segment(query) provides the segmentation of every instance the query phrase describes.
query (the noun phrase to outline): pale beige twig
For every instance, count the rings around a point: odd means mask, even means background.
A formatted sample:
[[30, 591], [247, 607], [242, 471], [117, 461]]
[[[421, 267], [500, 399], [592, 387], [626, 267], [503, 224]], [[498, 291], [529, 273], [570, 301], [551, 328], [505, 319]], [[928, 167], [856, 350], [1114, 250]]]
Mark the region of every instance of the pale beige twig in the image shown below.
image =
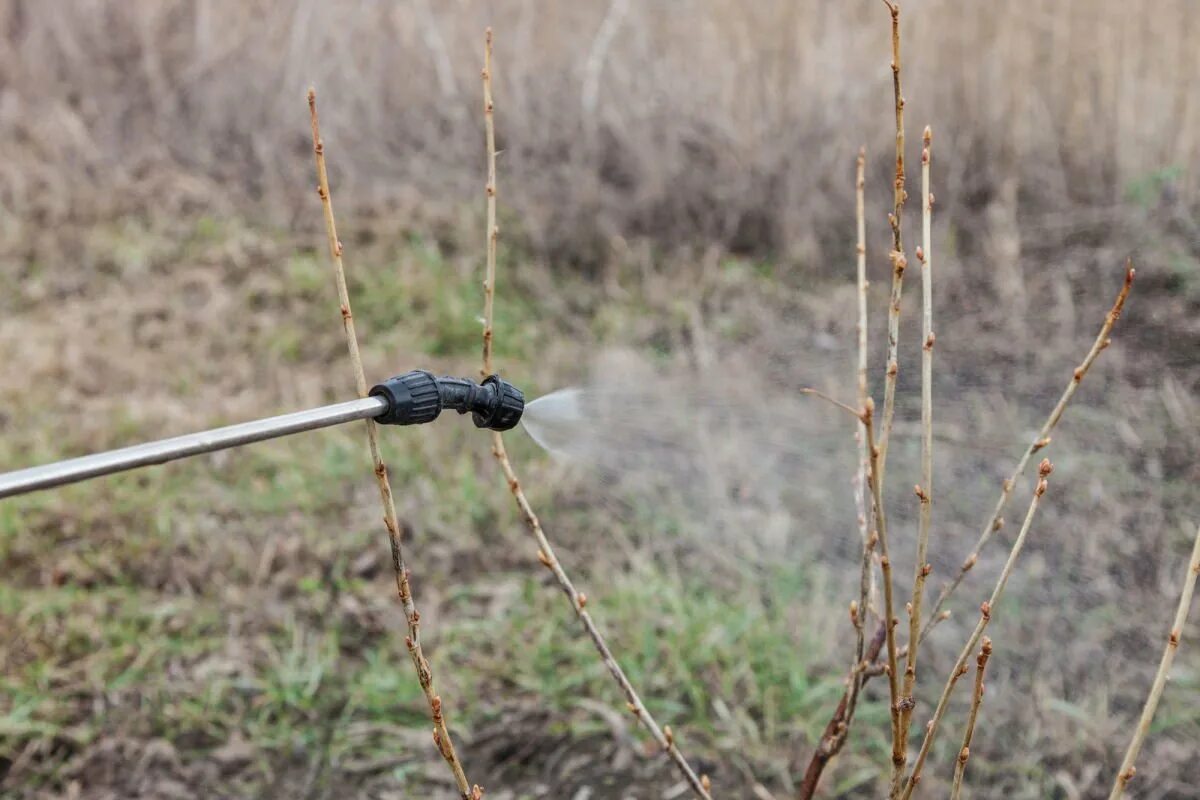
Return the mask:
[[485, 35], [485, 50], [482, 77], [484, 101], [485, 136], [487, 153], [486, 214], [487, 235], [486, 260], [484, 287], [484, 303], [482, 361], [481, 376], [486, 377], [493, 373], [492, 347], [493, 343], [493, 317], [495, 282], [496, 255], [499, 232], [496, 215], [497, 200], [495, 127], [491, 77], [492, 63], [492, 29], [488, 28]]
[[922, 433], [921, 482], [915, 489], [920, 503], [918, 536], [912, 595], [909, 608], [909, 642], [902, 693], [904, 708], [901, 719], [901, 734], [906, 743], [915, 701], [913, 696], [916, 680], [916, 671], [923, 597], [926, 580], [932, 568], [927, 561], [928, 544], [931, 530], [933, 493], [932, 361], [935, 338], [932, 325], [932, 268], [931, 221], [933, 197], [930, 187], [930, 161], [932, 133], [928, 125], [924, 130], [922, 158], [922, 246], [917, 248], [916, 255], [921, 267], [923, 304], [922, 325], [922, 400], [921, 429]]
[[1003, 482], [1000, 496], [974, 547], [953, 579], [942, 588], [934, 605], [929, 619], [920, 637], [921, 642], [925, 639], [933, 627], [949, 615], [940, 612], [948, 598], [959, 586], [977, 562], [982, 549], [993, 534], [1003, 527], [1004, 520], [1002, 516], [1017, 481], [1023, 474], [1032, 456], [1051, 443], [1050, 435], [1062, 417], [1067, 406], [1087, 373], [1101, 352], [1109, 346], [1111, 332], [1122, 311], [1133, 284], [1136, 270], [1127, 262], [1124, 282], [1098, 333], [1091, 348], [1080, 365], [1074, 369], [1071, 379], [1050, 414], [1021, 457], [1010, 477]]
[[[872, 566], [875, 539], [870, 533], [866, 496], [866, 473], [868, 460], [865, 437], [860, 418], [855, 424], [855, 439], [860, 452], [853, 482], [853, 490], [862, 548], [859, 599], [851, 603], [850, 614], [855, 630], [855, 652], [847, 687], [811, 757], [798, 793], [799, 800], [808, 800], [814, 795], [825, 766], [845, 745], [862, 687], [868, 677], [867, 664], [873, 663], [883, 642], [885, 632], [882, 624], [872, 644], [875, 653], [866, 659], [866, 628], [874, 573]], [[860, 149], [856, 165], [857, 278], [858, 312], [857, 336], [858, 356], [856, 367], [857, 397], [860, 408], [865, 408], [867, 397], [867, 322], [865, 246], [865, 149]], [[840, 406], [845, 405], [826, 396], [826, 400]], [[814, 390], [810, 390], [816, 396], [823, 396]]]
[[800, 394], [808, 395], [816, 397], [829, 403], [841, 410], [851, 415], [857, 420], [861, 417], [861, 411], [857, 410], [848, 404], [834, 398], [826, 393], [811, 387], [804, 387], [799, 390]]
[[1122, 795], [1128, 783], [1136, 774], [1135, 762], [1148, 733], [1158, 705], [1169, 677], [1169, 672], [1178, 649], [1191, 604], [1197, 579], [1200, 574], [1200, 527], [1198, 527], [1180, 598], [1161, 660], [1145, 704], [1109, 796], [1109, 800], [1118, 800]]
[[1054, 467], [1044, 458], [1039, 467], [1038, 480], [1023, 523], [991, 595], [980, 607], [980, 619], [961, 651], [946, 683], [932, 717], [926, 728], [926, 733], [912, 770], [904, 785], [902, 796], [903, 800], [908, 800], [921, 779], [922, 770], [939, 729], [939, 725], [948, 706], [950, 696], [958, 680], [967, 670], [967, 661], [982, 637], [1000, 600], [1023, 547], [1042, 498], [1048, 488], [1048, 477]]
[[[463, 800], [477, 800], [483, 796], [479, 786], [470, 784], [455, 749], [446, 720], [442, 699], [436, 692], [431, 666], [422, 649], [420, 637], [420, 614], [415, 604], [403, 555], [400, 529], [386, 466], [381, 458], [376, 423], [368, 418], [365, 422], [370, 453], [384, 512], [384, 522], [388, 533], [397, 591], [403, 607], [407, 623], [406, 645], [431, 712], [434, 742], [453, 774], [458, 791]], [[337, 234], [322, 139], [320, 135], [315, 89], [307, 92], [318, 181], [318, 193], [322, 201], [330, 253], [333, 265], [345, 335], [355, 377], [357, 394], [361, 397], [367, 397], [367, 385], [352, 315], [343, 262], [343, 248]]]
[[992, 644], [990, 638], [983, 636], [982, 645], [977, 661], [977, 670], [974, 691], [965, 729], [962, 746], [957, 757], [950, 800], [958, 800], [961, 794], [961, 790], [978, 715], [983, 699], [985, 687], [984, 681], [986, 666], [992, 651]]
[[[866, 263], [865, 180], [865, 147], [860, 147], [856, 165], [856, 230], [857, 234], [856, 255], [857, 278], [856, 283], [858, 309], [857, 334], [857, 404], [860, 409], [865, 407], [868, 394], [868, 315]], [[859, 449], [855, 477], [854, 490], [857, 519], [864, 549], [870, 539], [869, 504], [866, 477], [869, 466], [869, 456], [863, 429], [859, 423], [855, 434]], [[861, 572], [865, 574], [867, 585], [867, 598], [860, 598], [860, 606], [865, 619], [866, 612], [876, 609], [874, 571], [872, 567], [872, 549], [864, 554]]]
[[[679, 749], [670, 725], [660, 727], [648, 710], [611, 651], [606, 641], [586, 607], [588, 597], [576, 589], [556, 555], [534, 510], [528, 500], [512, 465], [499, 432], [492, 432], [492, 452], [500, 466], [526, 526], [537, 542], [539, 562], [550, 571], [570, 602], [572, 609], [625, 698], [630, 711], [646, 728], [657, 743], [674, 763], [695, 795], [706, 800], [711, 800], [709, 778], [694, 771]], [[496, 253], [499, 232], [496, 226], [496, 161], [491, 84], [492, 31], [489, 27], [486, 35], [485, 66], [482, 75], [484, 85], [488, 181], [486, 192], [488, 228], [487, 245], [487, 275], [484, 286], [485, 291], [483, 370], [486, 375], [492, 373], [493, 306]]]

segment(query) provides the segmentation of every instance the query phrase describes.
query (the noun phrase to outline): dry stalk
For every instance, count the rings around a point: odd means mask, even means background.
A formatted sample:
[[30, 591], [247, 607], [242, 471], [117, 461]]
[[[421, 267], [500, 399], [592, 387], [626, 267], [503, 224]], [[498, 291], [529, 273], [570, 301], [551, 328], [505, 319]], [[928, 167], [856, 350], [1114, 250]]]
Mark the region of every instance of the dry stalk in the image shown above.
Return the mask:
[[[859, 599], [851, 603], [850, 614], [856, 636], [855, 653], [846, 689], [809, 762], [798, 796], [802, 800], [809, 800], [815, 792], [825, 766], [842, 748], [846, 742], [862, 686], [869, 678], [868, 665], [873, 665], [883, 644], [886, 632], [882, 622], [868, 649], [866, 645], [865, 628], [868, 620], [873, 576], [872, 559], [876, 539], [871, 535], [866, 504], [866, 475], [868, 459], [866, 441], [861, 422], [856, 422], [855, 438], [860, 452], [853, 483], [853, 491], [862, 545]], [[865, 215], [864, 191], [865, 183], [865, 149], [860, 149], [856, 165], [856, 198], [858, 323], [857, 328], [858, 358], [856, 368], [858, 404], [860, 408], [866, 408], [867, 392], [867, 331]], [[813, 390], [810, 393], [843, 407], [838, 401]]]
[[[434, 727], [433, 736], [435, 744], [451, 770], [459, 793], [463, 800], [477, 800], [483, 796], [479, 786], [470, 784], [455, 749], [446, 720], [442, 701], [435, 689], [431, 666], [422, 649], [419, 633], [420, 614], [415, 604], [403, 555], [400, 529], [386, 467], [381, 457], [376, 423], [368, 418], [365, 422], [370, 453], [384, 512], [384, 521], [389, 537], [397, 591], [407, 620], [406, 645], [430, 709]], [[361, 397], [367, 397], [367, 384], [354, 325], [343, 262], [343, 247], [337, 235], [322, 139], [320, 135], [315, 90], [309, 88], [308, 96], [319, 193], [321, 198], [346, 339], [355, 377], [357, 394]]]
[[902, 235], [902, 214], [907, 195], [905, 188], [906, 177], [904, 159], [905, 140], [904, 123], [904, 101], [901, 84], [900, 33], [900, 10], [898, 2], [883, 0], [891, 15], [893, 56], [892, 62], [896, 131], [896, 149], [893, 211], [888, 215], [893, 237], [892, 251], [889, 255], [893, 275], [888, 318], [888, 346], [883, 413], [880, 431], [880, 480], [884, 476], [887, 452], [895, 409], [895, 397], [898, 379], [898, 345], [903, 275], [907, 266]]
[[[898, 621], [894, 615], [891, 574], [882, 514], [882, 494], [886, 471], [887, 452], [895, 411], [895, 398], [898, 380], [898, 347], [903, 277], [907, 264], [903, 241], [903, 209], [906, 197], [904, 110], [905, 102], [901, 85], [900, 6], [893, 0], [883, 0], [891, 16], [892, 38], [892, 61], [896, 138], [895, 171], [893, 189], [893, 210], [888, 216], [893, 235], [892, 249], [889, 255], [892, 271], [892, 282], [888, 313], [888, 345], [882, 418], [878, 445], [868, 440], [871, 461], [870, 478], [876, 499], [876, 521], [880, 537], [881, 564], [884, 580], [885, 606], [888, 634], [888, 658], [892, 720], [892, 770], [889, 796], [894, 799], [899, 792], [907, 755], [905, 730], [910, 701], [905, 701], [898, 686], [895, 635], [894, 628]], [[915, 648], [910, 648], [910, 658], [915, 657]]]
[[[576, 589], [559, 560], [520, 484], [499, 432], [492, 432], [492, 452], [500, 466], [526, 526], [535, 539], [538, 547], [537, 556], [540, 563], [550, 570], [599, 654], [605, 666], [625, 697], [629, 710], [647, 729], [652, 737], [674, 763], [695, 795], [706, 800], [712, 800], [708, 775], [697, 775], [679, 749], [670, 726], [660, 727], [619, 665], [592, 617], [586, 609], [587, 596]], [[486, 188], [488, 229], [487, 246], [487, 275], [484, 286], [485, 294], [483, 363], [484, 374], [492, 373], [493, 308], [496, 254], [499, 232], [496, 223], [496, 160], [491, 83], [492, 30], [486, 32], [485, 65], [482, 74], [484, 89], [488, 183]]]
[[485, 135], [487, 152], [486, 217], [487, 232], [486, 267], [484, 286], [484, 305], [482, 359], [481, 376], [486, 377], [493, 373], [492, 351], [493, 339], [493, 317], [496, 255], [499, 232], [496, 216], [496, 157], [494, 111], [491, 76], [492, 30], [488, 28], [485, 35], [485, 51], [482, 77], [484, 101]]
[[[859, 409], [865, 408], [868, 392], [868, 316], [866, 264], [865, 183], [865, 147], [860, 147], [856, 165], [856, 220], [857, 242], [856, 248], [858, 321], [856, 330], [858, 350], [857, 373], [857, 405]], [[870, 540], [869, 505], [866, 481], [869, 459], [864, 432], [861, 425], [856, 425], [855, 435], [859, 450], [854, 485], [854, 497], [860, 534], [865, 549]], [[869, 610], [877, 611], [875, 600], [874, 572], [871, 568], [873, 546], [864, 554], [862, 568], [867, 586], [866, 597], [860, 597], [860, 607], [864, 619]]]
[[903, 768], [904, 760], [901, 745], [900, 727], [901, 703], [898, 668], [898, 658], [895, 630], [898, 620], [895, 616], [892, 573], [888, 543], [886, 520], [880, 475], [880, 465], [881, 457], [874, 430], [874, 401], [869, 397], [861, 417], [866, 436], [870, 465], [868, 481], [872, 494], [875, 529], [873, 536], [878, 542], [883, 585], [885, 636], [887, 648], [887, 660], [884, 674], [888, 676], [893, 747], [893, 767], [896, 772]]
[[825, 729], [811, 758], [798, 791], [798, 800], [810, 800], [814, 796], [825, 767], [842, 748], [846, 741], [854, 712], [854, 705], [863, 685], [873, 676], [884, 673], [878, 669], [877, 660], [885, 640], [886, 632], [882, 620], [861, 659], [852, 665], [848, 679], [848, 686]]
[[984, 681], [986, 666], [992, 651], [991, 639], [985, 636], [982, 641], [982, 646], [977, 661], [977, 668], [975, 684], [971, 707], [969, 711], [962, 745], [957, 758], [950, 800], [959, 800], [966, 766], [970, 753], [970, 748], [978, 715], [983, 699], [985, 686]]
[[1049, 460], [1043, 459], [1039, 466], [1038, 480], [1023, 523], [991, 595], [980, 607], [980, 619], [958, 657], [943, 690], [932, 717], [926, 728], [926, 733], [912, 771], [903, 788], [902, 799], [908, 800], [921, 779], [921, 773], [937, 734], [939, 725], [948, 706], [950, 696], [959, 678], [967, 672], [967, 662], [981, 639], [1001, 598], [1022, 549], [1043, 496], [1048, 488], [1048, 478], [1053, 468]]
[[1101, 352], [1109, 346], [1111, 332], [1122, 311], [1133, 284], [1135, 269], [1127, 262], [1124, 283], [1111, 307], [1091, 348], [1080, 365], [1074, 369], [1071, 379], [1054, 408], [1022, 455], [1010, 477], [1003, 482], [1000, 496], [974, 547], [955, 576], [940, 592], [919, 641], [923, 641], [935, 625], [949, 615], [940, 613], [948, 598], [959, 586], [977, 562], [982, 549], [992, 535], [1003, 527], [1004, 521], [1002, 516], [1018, 479], [1023, 475], [1032, 456], [1050, 444], [1051, 434], [1083, 379]]
[[1150, 726], [1168, 679], [1168, 674], [1179, 646], [1183, 631], [1190, 608], [1197, 578], [1200, 573], [1200, 529], [1198, 527], [1191, 556], [1176, 612], [1163, 654], [1144, 707], [1109, 796], [1109, 800], [1118, 800], [1122, 795], [1128, 783], [1136, 774], [1135, 761], [1148, 734]]
[[922, 402], [921, 421], [922, 439], [921, 482], [916, 491], [920, 504], [918, 540], [912, 594], [909, 610], [909, 647], [907, 655], [902, 696], [904, 707], [901, 719], [902, 749], [906, 755], [908, 734], [914, 703], [913, 693], [915, 685], [922, 605], [926, 580], [932, 568], [927, 561], [928, 543], [931, 529], [933, 488], [932, 362], [935, 337], [932, 326], [932, 267], [931, 222], [933, 199], [930, 183], [931, 130], [928, 126], [924, 129], [922, 159], [922, 246], [917, 248], [916, 255], [921, 267], [923, 304], [922, 325]]

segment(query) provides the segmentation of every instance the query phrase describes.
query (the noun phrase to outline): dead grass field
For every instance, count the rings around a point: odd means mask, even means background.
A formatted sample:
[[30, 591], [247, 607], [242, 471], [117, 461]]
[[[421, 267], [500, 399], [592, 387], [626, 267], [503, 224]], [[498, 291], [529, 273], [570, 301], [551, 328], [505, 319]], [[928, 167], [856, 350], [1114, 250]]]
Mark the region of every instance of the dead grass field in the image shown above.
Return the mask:
[[[756, 783], [785, 798], [838, 699], [851, 636], [844, 609], [856, 590], [851, 430], [832, 410], [783, 400], [785, 390], [809, 383], [852, 394], [853, 156], [862, 140], [870, 147], [871, 309], [885, 307], [889, 131], [886, 19], [875, 3], [634, 6], [588, 78], [607, 4], [351, 4], [0, 3], [0, 123], [9, 151], [0, 172], [0, 470], [349, 397], [352, 390], [312, 184], [303, 88], [318, 85], [368, 378], [419, 366], [466, 376], [478, 367], [482, 149], [476, 105], [480, 30], [497, 27], [504, 244], [497, 307], [498, 363], [531, 396], [616, 368], [689, 376], [700, 366], [768, 393], [771, 422], [712, 433], [716, 457], [684, 481], [608, 480], [554, 463], [519, 432], [510, 436], [529, 488], [629, 674], [725, 797], [750, 797]], [[1140, 282], [1117, 332], [1054, 438], [1055, 484], [993, 637], [997, 644], [968, 780], [975, 797], [1092, 798], [1108, 787], [1155, 666], [1200, 499], [1200, 242], [1196, 220], [1200, 106], [1186, 79], [1197, 24], [1184, 1], [1138, 14], [1118, 2], [965, 4], [907, 2], [909, 125], [938, 127], [938, 465], [933, 588], [962, 560], [1006, 472], [1083, 354], [1132, 254]], [[429, 738], [427, 710], [407, 660], [361, 431], [347, 427], [0, 503], [0, 791], [16, 797], [453, 797]], [[451, 422], [384, 437], [431, 655], [470, 776], [494, 797], [671, 798], [678, 777], [647, 746], [537, 563], [480, 434]], [[1191, 798], [1200, 730], [1200, 635], [1192, 622], [1132, 791], [1139, 797]], [[872, 684], [847, 749], [826, 775], [825, 796], [876, 797], [888, 751], [886, 690]], [[935, 638], [918, 695], [928, 706], [1002, 555], [987, 555]], [[891, 473], [917, 474], [916, 318], [906, 305], [900, 410]], [[895, 479], [895, 550], [901, 575], [911, 571], [916, 512]], [[923, 791], [933, 797], [949, 780], [957, 728], [934, 758]], [[882, 312], [870, 331], [881, 362]]]

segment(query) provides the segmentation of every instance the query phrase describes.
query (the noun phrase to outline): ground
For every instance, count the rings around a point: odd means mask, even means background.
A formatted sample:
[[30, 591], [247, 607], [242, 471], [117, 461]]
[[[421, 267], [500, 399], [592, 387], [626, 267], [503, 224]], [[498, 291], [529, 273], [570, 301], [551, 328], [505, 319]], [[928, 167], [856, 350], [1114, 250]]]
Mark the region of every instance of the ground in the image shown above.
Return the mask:
[[[453, 796], [406, 651], [362, 429], [347, 426], [0, 503], [0, 788], [14, 797], [352, 796], [388, 798]], [[852, 641], [845, 608], [855, 591], [851, 429], [836, 412], [781, 392], [803, 382], [849, 394], [854, 297], [846, 277], [804, 265], [626, 249], [602, 272], [583, 274], [510, 249], [503, 250], [497, 304], [497, 364], [531, 396], [589, 378], [597, 364], [636, 362], [709, 393], [735, 383], [774, 403], [740, 421], [744, 438], [712, 425], [703, 469], [656, 478], [564, 468], [517, 431], [508, 436], [519, 474], [618, 657], [654, 712], [725, 797], [788, 796], [839, 696]], [[163, 222], [127, 215], [20, 239], [0, 269], [0, 466], [5, 469], [348, 398], [353, 386], [321, 235], [203, 214]], [[1195, 280], [1160, 270], [1154, 253], [1124, 321], [1055, 438], [1052, 501], [994, 632], [998, 651], [971, 769], [977, 797], [1095, 797], [1116, 766], [1165, 634], [1197, 501]], [[483, 436], [456, 419], [383, 434], [429, 657], [470, 777], [496, 798], [650, 798], [686, 796], [676, 775], [634, 723], [524, 531]], [[1011, 304], [951, 277], [938, 294], [947, 322], [939, 331], [939, 531], [932, 588], [960, 561], [1009, 467], [1084, 353], [1120, 280], [1123, 254], [1103, 248], [1068, 252], [1053, 280], [1028, 273], [1028, 297]], [[479, 254], [469, 214], [447, 227], [413, 231], [344, 219], [343, 238], [368, 377], [419, 367], [468, 376], [478, 369]], [[1200, 649], [1185, 644], [1138, 777], [1144, 796], [1183, 797], [1200, 721]], [[870, 796], [886, 761], [886, 703], [876, 682], [845, 751], [826, 777], [827, 796]], [[923, 664], [921, 693], [930, 702], [1006, 547], [990, 551]], [[906, 360], [894, 473], [915, 474], [914, 375]], [[897, 549], [911, 551], [913, 506], [903, 479], [895, 481]], [[938, 749], [930, 783], [947, 780], [961, 716]], [[885, 281], [880, 275], [871, 300], [881, 310]]]

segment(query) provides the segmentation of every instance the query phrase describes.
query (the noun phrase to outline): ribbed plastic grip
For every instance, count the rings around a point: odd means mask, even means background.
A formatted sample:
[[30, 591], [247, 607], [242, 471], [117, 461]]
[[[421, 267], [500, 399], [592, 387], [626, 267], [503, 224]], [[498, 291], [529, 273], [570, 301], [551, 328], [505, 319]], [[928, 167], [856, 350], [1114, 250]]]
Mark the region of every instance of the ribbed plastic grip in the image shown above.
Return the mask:
[[437, 418], [442, 409], [441, 399], [437, 379], [432, 373], [422, 370], [415, 370], [389, 379], [371, 388], [369, 395], [385, 397], [389, 404], [388, 411], [375, 419], [379, 424], [410, 425], [427, 423]]

